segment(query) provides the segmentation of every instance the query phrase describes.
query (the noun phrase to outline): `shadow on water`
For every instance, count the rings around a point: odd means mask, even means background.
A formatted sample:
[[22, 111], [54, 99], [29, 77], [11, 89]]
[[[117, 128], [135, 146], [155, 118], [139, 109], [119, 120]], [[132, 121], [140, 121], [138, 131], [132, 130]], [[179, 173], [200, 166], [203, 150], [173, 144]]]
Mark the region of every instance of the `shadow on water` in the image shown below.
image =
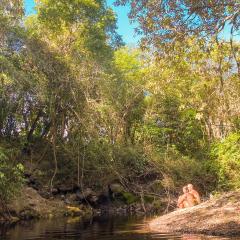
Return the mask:
[[147, 240], [152, 239], [173, 240], [177, 239], [186, 240], [224, 240], [229, 238], [205, 236], [203, 235], [191, 235], [167, 234], [149, 233], [146, 223], [146, 219], [141, 219], [134, 217], [111, 217], [99, 217], [95, 218], [90, 221], [82, 221], [78, 218], [64, 219], [44, 220], [27, 222], [22, 222], [13, 226], [0, 225], [0, 240], [54, 240], [61, 239], [92, 240]]

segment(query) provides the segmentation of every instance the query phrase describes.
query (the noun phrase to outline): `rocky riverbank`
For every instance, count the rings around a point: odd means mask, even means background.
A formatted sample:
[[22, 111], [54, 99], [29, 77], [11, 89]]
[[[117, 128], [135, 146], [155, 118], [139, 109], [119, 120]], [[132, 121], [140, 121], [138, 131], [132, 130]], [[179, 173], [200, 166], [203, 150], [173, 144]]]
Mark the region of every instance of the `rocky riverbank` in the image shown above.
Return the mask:
[[142, 199], [129, 192], [126, 192], [120, 184], [111, 184], [104, 190], [97, 192], [89, 188], [82, 190], [77, 186], [59, 186], [50, 192], [42, 187], [40, 188], [33, 180], [34, 184], [29, 184], [22, 189], [20, 194], [9, 204], [3, 209], [0, 208], [0, 221], [12, 221], [27, 220], [39, 218], [48, 218], [68, 216], [76, 216], [84, 218], [88, 218], [93, 216], [106, 214], [117, 215], [135, 214], [136, 215], [144, 214], [147, 212], [163, 210], [165, 209], [164, 202], [160, 199], [151, 198], [147, 195]]
[[207, 201], [197, 206], [185, 209], [180, 209], [163, 216], [151, 220], [148, 224], [150, 231], [162, 233], [177, 232], [182, 233], [192, 233], [203, 234], [218, 235], [233, 236], [240, 235], [240, 191], [236, 192], [231, 192]]
[[66, 204], [65, 202], [61, 200], [56, 198], [48, 199], [44, 198], [34, 189], [30, 187], [24, 187], [18, 197], [8, 204], [6, 208], [1, 210], [2, 221], [7, 221], [5, 220], [12, 221], [27, 220], [39, 218], [47, 218], [63, 216], [79, 216], [84, 217], [93, 215], [91, 208], [84, 205], [80, 205], [76, 206], [70, 204]]

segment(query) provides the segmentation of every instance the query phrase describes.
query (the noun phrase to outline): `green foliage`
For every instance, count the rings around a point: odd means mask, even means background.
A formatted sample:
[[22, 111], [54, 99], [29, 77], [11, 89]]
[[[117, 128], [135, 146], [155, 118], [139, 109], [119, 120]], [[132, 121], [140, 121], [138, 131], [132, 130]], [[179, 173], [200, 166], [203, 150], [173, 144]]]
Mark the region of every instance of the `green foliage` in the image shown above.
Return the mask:
[[144, 195], [143, 199], [144, 197], [144, 202], [149, 203], [153, 203], [155, 201], [155, 197], [150, 195]]
[[163, 204], [161, 200], [156, 200], [152, 203], [152, 207], [153, 211], [158, 212], [156, 213], [163, 211], [166, 206]]
[[212, 149], [212, 155], [214, 160], [215, 168], [215, 172], [216, 170], [218, 175], [219, 181], [219, 188], [221, 189], [227, 190], [232, 189], [236, 189], [240, 188], [240, 179], [239, 175], [240, 169], [240, 134], [238, 133], [231, 133], [227, 138], [222, 141], [215, 144]]
[[136, 202], [140, 200], [136, 197], [136, 196], [131, 193], [127, 192], [124, 192], [123, 194], [124, 200], [125, 200], [127, 204], [131, 204]]
[[159, 146], [168, 145], [173, 145], [184, 155], [191, 156], [189, 157], [203, 158], [205, 152], [208, 145], [204, 141], [204, 135], [201, 122], [196, 118], [197, 110], [181, 106], [181, 99], [178, 98], [169, 94], [162, 99], [156, 99], [158, 105], [161, 100], [161, 104], [157, 110], [157, 115], [156, 113], [153, 120], [152, 116], [151, 116], [140, 131], [144, 132], [144, 135], [148, 137], [149, 141], [150, 141]]
[[149, 47], [153, 45], [161, 54], [162, 52], [160, 48], [165, 44], [172, 48], [177, 40], [183, 42], [185, 38], [193, 35], [193, 34], [201, 38], [206, 38], [217, 35], [220, 35], [225, 29], [226, 24], [229, 24], [233, 35], [239, 31], [240, 26], [238, 21], [227, 21], [235, 17], [239, 17], [239, 0], [206, 0], [201, 2], [185, 0], [177, 1], [155, 1], [147, 2], [144, 0], [140, 0], [136, 2], [133, 0], [118, 0], [115, 2], [119, 5], [124, 5], [128, 4], [132, 7], [129, 16], [134, 21], [138, 21], [138, 30], [143, 36], [143, 43], [145, 47]]
[[211, 191], [214, 186], [214, 177], [213, 175], [214, 171], [210, 171], [205, 164], [205, 161], [194, 158], [184, 155], [176, 149], [177, 148], [173, 145], [166, 148], [168, 149], [163, 148], [159, 148], [152, 150], [151, 157], [155, 167], [161, 171], [162, 177], [161, 181], [156, 183], [158, 186], [159, 190], [166, 188], [170, 189], [172, 192], [175, 189], [181, 189], [185, 184], [192, 183], [202, 189], [202, 191]]
[[1, 200], [4, 201], [8, 201], [13, 198], [16, 194], [18, 194], [24, 182], [23, 174], [24, 168], [22, 164], [14, 164], [10, 162], [8, 157], [6, 155], [4, 149], [0, 148], [0, 192]]
[[[46, 184], [56, 178], [56, 184], [63, 182], [76, 183], [99, 188], [117, 180], [130, 185], [157, 183], [148, 188], [155, 192], [162, 192], [167, 189], [174, 191], [190, 181], [206, 192], [215, 189], [218, 178], [221, 187], [232, 188], [239, 187], [237, 172], [239, 171], [238, 145], [237, 134], [230, 134], [239, 129], [239, 52], [239, 43], [233, 42], [218, 41], [214, 38], [205, 39], [193, 34], [183, 41], [174, 38], [174, 47], [166, 49], [154, 41], [155, 48], [150, 51], [126, 47], [121, 47], [121, 38], [116, 32], [116, 16], [112, 9], [108, 7], [105, 0], [38, 0], [36, 8], [37, 12], [20, 23], [22, 12], [22, 0], [19, 5], [11, 4], [10, 12], [6, 13], [10, 1], [3, 0], [0, 5], [0, 139], [12, 144], [17, 143], [27, 165], [33, 165]], [[19, 159], [20, 155], [7, 157], [1, 154], [1, 165], [2, 191], [8, 183], [12, 193], [19, 188], [21, 165], [10, 164], [13, 159]], [[165, 20], [160, 24], [165, 29], [170, 23], [162, 16], [157, 16]], [[219, 142], [212, 149], [213, 160], [209, 157], [212, 145], [215, 141]], [[140, 0], [140, 13], [153, 4], [142, 6]], [[9, 179], [10, 173], [14, 178], [12, 186]], [[149, 29], [155, 29], [155, 25], [151, 25]], [[12, 196], [6, 193], [6, 199]], [[153, 37], [159, 39], [158, 33]], [[227, 135], [230, 136], [221, 142]]]
[[144, 173], [148, 164], [147, 159], [144, 155], [144, 153], [140, 146], [131, 146], [118, 145], [113, 148], [113, 166], [120, 171], [123, 176], [125, 176], [130, 179], [130, 178], [140, 174]]

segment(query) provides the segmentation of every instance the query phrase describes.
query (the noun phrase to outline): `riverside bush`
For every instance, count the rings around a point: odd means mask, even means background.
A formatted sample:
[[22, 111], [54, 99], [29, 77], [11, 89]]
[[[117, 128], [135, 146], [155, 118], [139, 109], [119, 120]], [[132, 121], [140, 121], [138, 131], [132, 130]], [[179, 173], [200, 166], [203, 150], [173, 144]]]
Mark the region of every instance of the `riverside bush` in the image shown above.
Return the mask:
[[8, 201], [18, 193], [24, 181], [23, 174], [23, 172], [24, 168], [22, 164], [15, 164], [11, 162], [10, 161], [5, 152], [4, 149], [0, 148], [0, 194], [1, 198], [0, 200], [6, 202]]
[[231, 133], [227, 138], [222, 141], [218, 143], [215, 143], [212, 149], [212, 155], [214, 159], [215, 163], [215, 171], [217, 172], [219, 184], [219, 188], [225, 190], [235, 189], [240, 188], [240, 173], [239, 175], [240, 169], [240, 133]]

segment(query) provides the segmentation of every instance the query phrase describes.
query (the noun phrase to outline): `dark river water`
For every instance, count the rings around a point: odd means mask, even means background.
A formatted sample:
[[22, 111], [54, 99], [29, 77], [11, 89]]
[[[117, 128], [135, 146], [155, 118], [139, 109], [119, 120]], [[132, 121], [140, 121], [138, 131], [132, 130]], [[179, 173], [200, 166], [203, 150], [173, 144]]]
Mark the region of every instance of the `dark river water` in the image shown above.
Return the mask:
[[[231, 238], [216, 237], [197, 235], [164, 234], [150, 233], [145, 224], [147, 219], [141, 219], [133, 217], [100, 217], [92, 219], [91, 221], [81, 221], [77, 218], [52, 220], [45, 220], [19, 223], [14, 226], [8, 226], [0, 225], [0, 240], [56, 240], [60, 239], [89, 240], [147, 240], [152, 239], [173, 240], [177, 239], [186, 240], [225, 240]], [[233, 239], [240, 239], [240, 237]]]

